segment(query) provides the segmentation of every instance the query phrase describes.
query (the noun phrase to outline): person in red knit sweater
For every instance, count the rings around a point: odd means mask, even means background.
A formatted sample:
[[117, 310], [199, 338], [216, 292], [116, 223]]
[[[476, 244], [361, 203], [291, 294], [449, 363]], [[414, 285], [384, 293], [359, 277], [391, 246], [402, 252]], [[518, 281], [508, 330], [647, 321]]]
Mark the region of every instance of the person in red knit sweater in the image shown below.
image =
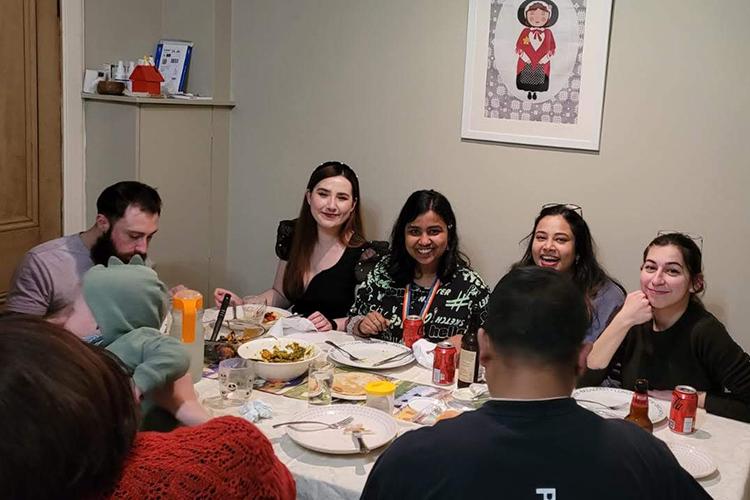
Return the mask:
[[0, 455], [3, 463], [0, 469], [0, 490], [6, 498], [129, 498], [136, 499], [159, 498], [237, 498], [294, 499], [296, 492], [295, 483], [287, 468], [278, 460], [268, 439], [252, 424], [237, 417], [219, 417], [197, 427], [181, 428], [169, 433], [137, 432], [139, 420], [138, 406], [133, 396], [129, 375], [116, 357], [101, 348], [85, 343], [67, 330], [37, 318], [13, 315], [0, 317]]

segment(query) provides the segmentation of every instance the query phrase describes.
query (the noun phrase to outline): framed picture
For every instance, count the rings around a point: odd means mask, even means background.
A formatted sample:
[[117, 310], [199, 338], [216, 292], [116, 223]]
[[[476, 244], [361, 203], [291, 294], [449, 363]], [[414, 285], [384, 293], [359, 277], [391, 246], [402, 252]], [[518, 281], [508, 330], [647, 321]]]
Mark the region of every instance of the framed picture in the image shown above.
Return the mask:
[[590, 150], [599, 150], [602, 111], [612, 0], [470, 0], [465, 71], [462, 125], [462, 137], [468, 139]]
[[176, 94], [185, 92], [189, 67], [193, 48], [193, 42], [177, 40], [160, 40], [157, 46], [155, 58], [155, 64], [164, 78], [164, 85], [168, 94]]

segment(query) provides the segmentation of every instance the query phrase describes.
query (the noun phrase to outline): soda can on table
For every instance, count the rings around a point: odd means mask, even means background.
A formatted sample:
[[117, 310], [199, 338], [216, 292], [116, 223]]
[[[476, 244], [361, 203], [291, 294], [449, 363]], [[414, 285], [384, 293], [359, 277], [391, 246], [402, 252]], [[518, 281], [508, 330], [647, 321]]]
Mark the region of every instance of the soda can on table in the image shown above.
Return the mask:
[[415, 342], [423, 337], [423, 319], [418, 315], [408, 315], [405, 319], [403, 325], [403, 334], [402, 336], [405, 346], [411, 348]]
[[684, 385], [680, 385], [675, 388], [673, 392], [668, 425], [673, 432], [681, 434], [689, 434], [695, 431], [695, 422], [697, 411], [698, 395], [696, 389], [690, 386]]
[[456, 367], [456, 358], [457, 352], [455, 347], [448, 341], [443, 341], [438, 343], [434, 351], [433, 373], [432, 380], [435, 385], [451, 385], [454, 383]]

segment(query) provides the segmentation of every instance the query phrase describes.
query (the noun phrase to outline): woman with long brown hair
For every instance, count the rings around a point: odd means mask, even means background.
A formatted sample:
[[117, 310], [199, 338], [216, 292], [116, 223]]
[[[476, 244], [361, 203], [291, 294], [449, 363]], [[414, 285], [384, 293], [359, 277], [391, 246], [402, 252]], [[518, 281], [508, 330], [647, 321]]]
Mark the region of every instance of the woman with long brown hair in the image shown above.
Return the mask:
[[[292, 307], [294, 311], [308, 318], [318, 330], [343, 329], [346, 316], [354, 298], [354, 289], [358, 281], [355, 272], [358, 265], [372, 256], [374, 252], [366, 252], [372, 246], [365, 240], [360, 210], [361, 200], [357, 176], [349, 166], [340, 162], [330, 161], [317, 166], [309, 179], [298, 218], [294, 221], [282, 221], [278, 229], [276, 251], [279, 260], [273, 287], [261, 294], [269, 305], [285, 308]], [[231, 293], [233, 305], [240, 305], [244, 301], [235, 294], [223, 288], [217, 288], [213, 294], [218, 307], [226, 293]]]

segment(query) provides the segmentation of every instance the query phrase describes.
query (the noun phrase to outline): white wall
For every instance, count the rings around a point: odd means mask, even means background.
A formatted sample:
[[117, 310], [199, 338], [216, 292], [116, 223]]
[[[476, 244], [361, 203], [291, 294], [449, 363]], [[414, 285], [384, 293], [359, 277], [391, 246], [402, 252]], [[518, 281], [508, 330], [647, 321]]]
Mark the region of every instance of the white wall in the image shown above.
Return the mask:
[[607, 268], [630, 289], [636, 287], [641, 250], [659, 229], [677, 229], [703, 234], [709, 308], [723, 321], [746, 350], [750, 350], [750, 282], [746, 256], [750, 247], [748, 180], [750, 97], [747, 90], [750, 74], [741, 49], [749, 44], [750, 1], [722, 0], [721, 7], [698, 0], [619, 0], [614, 6], [601, 146], [599, 154], [465, 141], [459, 139], [468, 0], [326, 0], [303, 2], [291, 0], [234, 0], [232, 7], [232, 93], [238, 105], [233, 114], [230, 179], [229, 285], [242, 291], [259, 290], [271, 285], [276, 261], [273, 249], [276, 223], [297, 213], [309, 172], [320, 162], [330, 159], [346, 161], [359, 173], [369, 237], [384, 239], [401, 205], [411, 190], [434, 187], [447, 195], [455, 207], [463, 247], [491, 286], [521, 254], [518, 242], [528, 231], [541, 205], [546, 202], [574, 202], [582, 205]]

